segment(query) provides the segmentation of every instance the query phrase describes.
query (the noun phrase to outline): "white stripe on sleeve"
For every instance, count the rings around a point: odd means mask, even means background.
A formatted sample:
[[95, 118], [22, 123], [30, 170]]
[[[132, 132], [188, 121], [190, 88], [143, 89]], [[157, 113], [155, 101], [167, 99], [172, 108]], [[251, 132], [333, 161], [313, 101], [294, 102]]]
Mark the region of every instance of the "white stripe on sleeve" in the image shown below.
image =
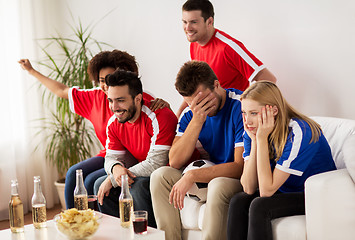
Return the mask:
[[78, 87], [76, 86], [74, 87], [69, 88], [68, 94], [69, 104], [69, 105], [71, 112], [76, 113], [75, 110], [73, 97], [72, 92], [74, 88], [78, 89]]
[[248, 80], [250, 83], [258, 72], [265, 68], [265, 66], [264, 65], [258, 66], [252, 58], [236, 43], [232, 40], [228, 38], [221, 34], [222, 33], [217, 32], [216, 34], [216, 38], [220, 39], [221, 41], [225, 43], [229, 46], [242, 57], [244, 61], [248, 63], [254, 70], [254, 72], [249, 78]]
[[159, 123], [156, 117], [156, 114], [149, 109], [146, 105], [143, 105], [142, 108], [142, 112], [146, 113], [147, 115], [151, 120], [152, 121], [153, 135], [151, 138], [151, 142], [150, 149], [155, 148], [156, 144], [157, 136], [158, 135], [160, 130], [159, 125]]
[[105, 147], [107, 152], [109, 150], [108, 148], [110, 140], [108, 136], [108, 130], [110, 125], [114, 122], [116, 118], [115, 114], [113, 114], [108, 121], [106, 129], [106, 133], [107, 139], [106, 137], [106, 142]]
[[292, 143], [292, 147], [288, 159], [283, 161], [282, 165], [282, 169], [289, 169], [291, 164], [294, 159], [298, 156], [302, 141], [303, 137], [303, 133], [301, 128], [297, 122], [291, 119], [289, 125], [292, 129], [292, 131], [294, 135]]

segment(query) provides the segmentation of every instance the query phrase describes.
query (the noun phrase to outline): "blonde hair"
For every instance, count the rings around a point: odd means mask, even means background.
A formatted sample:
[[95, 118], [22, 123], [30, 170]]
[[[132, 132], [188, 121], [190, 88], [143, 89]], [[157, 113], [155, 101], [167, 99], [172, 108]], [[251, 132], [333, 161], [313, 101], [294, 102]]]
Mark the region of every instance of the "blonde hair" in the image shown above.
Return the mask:
[[241, 101], [244, 99], [250, 99], [256, 101], [262, 105], [266, 105], [275, 106], [278, 108], [278, 113], [275, 117], [275, 126], [272, 132], [270, 133], [268, 141], [269, 143], [269, 153], [270, 159], [275, 158], [275, 162], [280, 158], [283, 152], [289, 133], [289, 128], [288, 128], [291, 118], [297, 118], [303, 120], [309, 124], [312, 133], [312, 137], [310, 143], [318, 141], [321, 131], [320, 125], [308, 117], [302, 114], [296, 110], [289, 104], [287, 102], [282, 95], [278, 87], [274, 83], [267, 81], [258, 81], [253, 84], [248, 88], [244, 92], [241, 96]]

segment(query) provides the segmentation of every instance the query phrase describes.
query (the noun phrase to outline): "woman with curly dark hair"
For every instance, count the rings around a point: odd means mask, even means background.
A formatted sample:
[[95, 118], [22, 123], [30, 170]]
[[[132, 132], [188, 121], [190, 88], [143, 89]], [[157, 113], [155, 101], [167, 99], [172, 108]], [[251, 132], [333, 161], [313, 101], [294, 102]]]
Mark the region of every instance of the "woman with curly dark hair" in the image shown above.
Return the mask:
[[[123, 51], [114, 50], [112, 51], [103, 51], [94, 56], [89, 63], [88, 68], [88, 72], [90, 76], [99, 86], [91, 89], [80, 89], [77, 87], [70, 87], [47, 77], [34, 69], [28, 59], [21, 59], [19, 62], [22, 68], [26, 70], [52, 92], [59, 97], [69, 100], [70, 108], [72, 112], [82, 116], [90, 121], [93, 125], [97, 136], [102, 145], [105, 146], [106, 140], [106, 128], [108, 120], [113, 114], [109, 107], [109, 103], [107, 99], [107, 87], [105, 83], [105, 79], [106, 75], [113, 73], [117, 68], [128, 71], [134, 72], [138, 74], [138, 68], [135, 57]], [[76, 183], [76, 170], [81, 168], [83, 172], [84, 182], [88, 195], [94, 194], [93, 189], [94, 183], [96, 179], [106, 174], [104, 167], [104, 163], [106, 151], [102, 149], [97, 156], [85, 160], [70, 167], [66, 175], [65, 188], [65, 199], [67, 208], [74, 208], [74, 199], [73, 194]], [[151, 110], [155, 110], [170, 105], [162, 99], [156, 99], [147, 93], [143, 93], [143, 99], [152, 101]]]

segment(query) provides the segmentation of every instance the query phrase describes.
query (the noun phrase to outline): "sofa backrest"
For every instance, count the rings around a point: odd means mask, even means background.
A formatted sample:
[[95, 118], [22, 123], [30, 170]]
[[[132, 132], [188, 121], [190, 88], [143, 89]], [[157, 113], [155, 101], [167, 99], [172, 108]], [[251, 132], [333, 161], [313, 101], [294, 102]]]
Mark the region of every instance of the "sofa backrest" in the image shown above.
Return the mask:
[[355, 135], [355, 120], [346, 119], [329, 117], [310, 117], [314, 120], [320, 125], [327, 140], [331, 148], [333, 158], [335, 162], [337, 169], [345, 168], [345, 161], [343, 151], [343, 146], [347, 138], [352, 135]]

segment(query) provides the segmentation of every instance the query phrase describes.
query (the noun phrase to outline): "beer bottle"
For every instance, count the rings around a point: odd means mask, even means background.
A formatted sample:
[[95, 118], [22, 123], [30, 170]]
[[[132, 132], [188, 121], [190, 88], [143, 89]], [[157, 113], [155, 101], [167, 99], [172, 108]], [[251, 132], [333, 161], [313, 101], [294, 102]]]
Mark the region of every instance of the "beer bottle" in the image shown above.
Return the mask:
[[87, 210], [88, 208], [88, 202], [87, 191], [84, 185], [82, 169], [77, 169], [76, 172], [76, 186], [74, 192], [74, 207], [79, 210]]
[[133, 199], [131, 195], [129, 189], [128, 180], [128, 176], [126, 173], [125, 175], [121, 175], [121, 193], [119, 197], [119, 208], [120, 214], [121, 226], [125, 228], [129, 228], [132, 224], [133, 204]]
[[33, 223], [34, 227], [38, 229], [41, 228], [46, 227], [46, 219], [47, 221], [46, 214], [46, 201], [41, 189], [41, 187], [40, 176], [34, 176], [34, 193], [32, 197], [32, 215]]
[[17, 180], [11, 180], [11, 199], [9, 203], [9, 215], [10, 219], [9, 219], [11, 231], [15, 233], [24, 231], [24, 219], [23, 204], [19, 196], [18, 191], [18, 184]]

